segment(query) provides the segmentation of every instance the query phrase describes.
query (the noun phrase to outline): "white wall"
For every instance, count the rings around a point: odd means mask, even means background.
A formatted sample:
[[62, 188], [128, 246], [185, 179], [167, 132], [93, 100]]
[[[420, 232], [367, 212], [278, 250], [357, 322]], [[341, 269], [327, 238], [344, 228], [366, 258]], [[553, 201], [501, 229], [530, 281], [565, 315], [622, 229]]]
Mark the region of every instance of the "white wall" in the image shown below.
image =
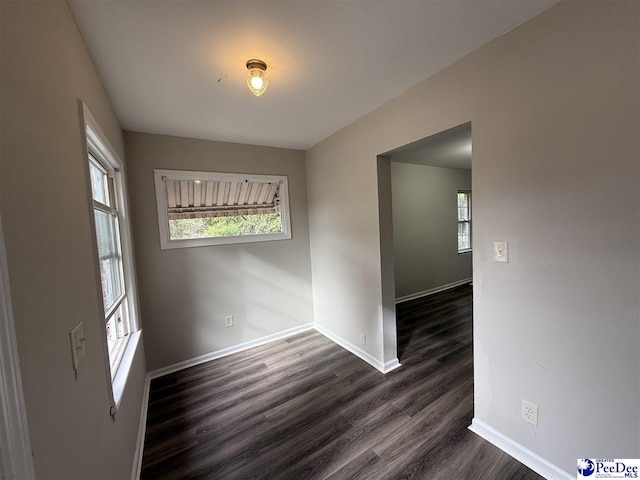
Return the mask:
[[[153, 370], [313, 322], [304, 151], [292, 150], [126, 132], [125, 139], [130, 169], [129, 185], [134, 227], [133, 232], [136, 246], [141, 308], [147, 342], [147, 365]], [[288, 240], [165, 250], [160, 249], [158, 222], [153, 172], [155, 168], [237, 173], [288, 175], [291, 216], [292, 239]], [[225, 315], [234, 315], [235, 326], [227, 329], [224, 323]]]
[[457, 191], [462, 190], [471, 190], [471, 171], [406, 163], [400, 163], [401, 155], [392, 157], [391, 168], [392, 190], [393, 228], [395, 278], [395, 294], [397, 298], [416, 294], [469, 278], [472, 274], [472, 253], [458, 254], [457, 241]]
[[[381, 335], [387, 316], [383, 310], [384, 285], [390, 268], [380, 266], [388, 254], [380, 228], [376, 156], [464, 122], [473, 122], [474, 262], [475, 417], [569, 472], [574, 472], [576, 458], [586, 456], [633, 458], [640, 456], [640, 294], [639, 101], [639, 6], [637, 2], [565, 1], [499, 38], [340, 131], [307, 152], [307, 168], [315, 321], [356, 345], [361, 330], [369, 336], [368, 352], [380, 358], [389, 347]], [[518, 419], [521, 397], [539, 405], [539, 428], [534, 428]], [[510, 242], [510, 264], [491, 262], [491, 243], [497, 239]]]
[[[78, 99], [83, 99], [120, 156], [124, 158], [124, 146], [120, 127], [67, 5], [62, 2], [22, 2], [1, 2], [1, 53], [0, 120], [1, 150], [0, 205], [4, 228], [18, 349], [36, 478], [105, 478], [128, 478], [132, 470], [146, 370], [142, 341], [139, 346], [115, 423], [110, 416], [101, 331], [105, 326], [98, 307], [101, 290], [95, 270], [90, 215], [83, 135]], [[68, 332], [82, 319], [84, 323], [86, 354], [79, 367], [79, 379], [74, 378]]]

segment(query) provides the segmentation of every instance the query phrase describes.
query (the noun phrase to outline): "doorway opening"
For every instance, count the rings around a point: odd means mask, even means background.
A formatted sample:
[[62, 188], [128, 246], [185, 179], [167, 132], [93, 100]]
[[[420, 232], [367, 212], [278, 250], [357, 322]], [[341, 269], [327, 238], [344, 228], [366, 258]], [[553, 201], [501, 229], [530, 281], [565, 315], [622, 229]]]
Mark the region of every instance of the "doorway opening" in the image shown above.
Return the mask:
[[464, 345], [471, 360], [472, 338], [473, 199], [472, 178], [472, 148], [471, 123], [468, 122], [388, 152], [378, 157], [382, 277], [383, 281], [383, 321], [386, 332], [394, 328], [397, 345], [397, 357], [401, 364], [411, 355], [416, 354], [412, 346], [417, 343], [429, 343], [434, 355], [444, 354]]

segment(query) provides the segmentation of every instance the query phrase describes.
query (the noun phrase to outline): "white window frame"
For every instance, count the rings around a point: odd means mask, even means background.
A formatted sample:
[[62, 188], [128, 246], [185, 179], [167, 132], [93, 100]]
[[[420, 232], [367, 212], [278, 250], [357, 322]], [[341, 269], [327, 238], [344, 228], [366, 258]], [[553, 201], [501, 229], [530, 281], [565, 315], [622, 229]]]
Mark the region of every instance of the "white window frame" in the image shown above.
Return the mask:
[[[248, 243], [291, 239], [291, 227], [287, 176], [275, 175], [241, 174], [194, 171], [155, 169], [154, 173], [161, 249], [185, 248], [218, 245]], [[280, 210], [282, 225], [282, 232], [235, 236], [171, 240], [169, 236], [168, 209], [165, 191], [165, 180], [193, 180], [231, 182], [243, 182], [241, 181], [280, 183]]]
[[[472, 203], [471, 190], [458, 190], [457, 194], [468, 194], [468, 220], [459, 220], [458, 213], [459, 206], [456, 194], [456, 216], [457, 220], [456, 241], [456, 245], [458, 254], [464, 254], [473, 252], [472, 219]], [[467, 223], [469, 226], [469, 240], [470, 248], [463, 249], [459, 249], [458, 244], [458, 228], [461, 223]]]
[[[100, 288], [98, 292], [97, 301], [100, 314], [99, 318], [106, 378], [108, 387], [108, 396], [110, 403], [110, 413], [114, 420], [122, 398], [126, 384], [140, 340], [141, 332], [138, 320], [139, 316], [138, 296], [134, 270], [131, 233], [124, 164], [84, 103], [80, 100], [84, 130], [84, 163], [86, 183], [90, 214], [92, 243], [97, 284]], [[114, 195], [118, 209], [119, 228], [123, 270], [126, 307], [128, 311], [129, 337], [124, 353], [115, 373], [111, 373], [105, 322], [106, 318], [102, 296], [99, 256], [95, 224], [94, 205], [89, 166], [90, 159], [89, 151], [110, 170], [114, 177], [115, 190]]]
[[[120, 317], [120, 327], [113, 323], [113, 330], [110, 334], [118, 336], [118, 329], [123, 333], [119, 345], [115, 349], [120, 352], [115, 359], [110, 357], [111, 378], [114, 378], [129, 340], [131, 332], [128, 311], [128, 297], [125, 283], [124, 266], [124, 258], [121, 239], [120, 228], [121, 221], [120, 210], [122, 209], [120, 201], [122, 187], [119, 167], [110, 164], [90, 141], [89, 146], [89, 163], [99, 170], [107, 180], [107, 204], [93, 198], [94, 220], [97, 212], [107, 215], [114, 221], [113, 226], [116, 244], [115, 249], [116, 256], [110, 256], [111, 260], [117, 262], [116, 267], [119, 271], [119, 296], [112, 301], [105, 312], [105, 323], [109, 324], [110, 320]], [[104, 257], [99, 257], [99, 262], [103, 261]], [[114, 360], [116, 363], [114, 368]]]

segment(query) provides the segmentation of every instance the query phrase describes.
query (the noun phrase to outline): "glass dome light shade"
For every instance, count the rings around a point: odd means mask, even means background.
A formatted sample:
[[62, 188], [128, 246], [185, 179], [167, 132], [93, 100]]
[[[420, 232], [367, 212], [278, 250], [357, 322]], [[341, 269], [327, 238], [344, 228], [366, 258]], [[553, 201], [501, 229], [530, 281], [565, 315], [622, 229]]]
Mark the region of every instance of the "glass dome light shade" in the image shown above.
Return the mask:
[[268, 85], [268, 80], [266, 74], [266, 69], [267, 67], [265, 63], [259, 60], [249, 60], [246, 65], [248, 70], [246, 77], [247, 84], [251, 92], [256, 96], [262, 95], [265, 91]]

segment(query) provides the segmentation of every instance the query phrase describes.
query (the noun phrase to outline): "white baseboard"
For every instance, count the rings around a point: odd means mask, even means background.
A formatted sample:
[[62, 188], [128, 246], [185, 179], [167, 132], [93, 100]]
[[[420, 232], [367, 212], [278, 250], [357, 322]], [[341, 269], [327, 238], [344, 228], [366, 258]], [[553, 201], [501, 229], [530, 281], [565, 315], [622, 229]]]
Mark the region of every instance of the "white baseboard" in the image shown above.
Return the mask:
[[474, 418], [469, 429], [470, 430], [499, 448], [506, 453], [548, 480], [576, 479], [575, 475], [571, 475], [525, 447], [502, 434], [478, 419]]
[[146, 431], [146, 424], [148, 408], [150, 387], [150, 376], [147, 374], [144, 387], [138, 434], [136, 445], [136, 449], [134, 453], [132, 476], [132, 480], [139, 480], [141, 472], [142, 462], [144, 450], [144, 443]]
[[258, 346], [277, 340], [285, 338], [315, 328], [311, 322], [297, 327], [292, 328], [270, 335], [229, 347], [206, 354], [165, 367], [149, 372], [150, 379], [153, 379], [213, 360], [246, 350]]
[[334, 334], [320, 325], [310, 323], [267, 336], [213, 352], [203, 355], [159, 369], [152, 371], [147, 374], [143, 395], [143, 403], [141, 411], [140, 421], [132, 474], [132, 480], [138, 480], [141, 472], [148, 405], [150, 382], [153, 379], [213, 360], [236, 353], [261, 345], [306, 331], [314, 329], [351, 353], [362, 359], [383, 373], [387, 373], [401, 366], [397, 358], [385, 363], [379, 361], [369, 354], [349, 342]]
[[387, 373], [401, 366], [401, 365], [397, 357], [392, 360], [385, 363], [383, 368], [382, 373]]
[[245, 350], [306, 331], [313, 329], [313, 324], [309, 323], [304, 325], [286, 330], [254, 340], [216, 351], [162, 368], [149, 372], [146, 377], [141, 411], [140, 420], [132, 473], [132, 480], [139, 480], [141, 472], [148, 407], [151, 380], [165, 375], [235, 353]]
[[412, 300], [431, 295], [462, 285], [471, 283], [473, 278], [467, 278], [462, 280], [461, 280], [430, 289], [404, 296], [396, 298], [395, 302], [396, 304]]
[[353, 354], [357, 356], [383, 373], [387, 373], [392, 370], [399, 367], [400, 364], [397, 358], [385, 363], [381, 362], [363, 350], [318, 324], [314, 323], [314, 328], [332, 341]]

